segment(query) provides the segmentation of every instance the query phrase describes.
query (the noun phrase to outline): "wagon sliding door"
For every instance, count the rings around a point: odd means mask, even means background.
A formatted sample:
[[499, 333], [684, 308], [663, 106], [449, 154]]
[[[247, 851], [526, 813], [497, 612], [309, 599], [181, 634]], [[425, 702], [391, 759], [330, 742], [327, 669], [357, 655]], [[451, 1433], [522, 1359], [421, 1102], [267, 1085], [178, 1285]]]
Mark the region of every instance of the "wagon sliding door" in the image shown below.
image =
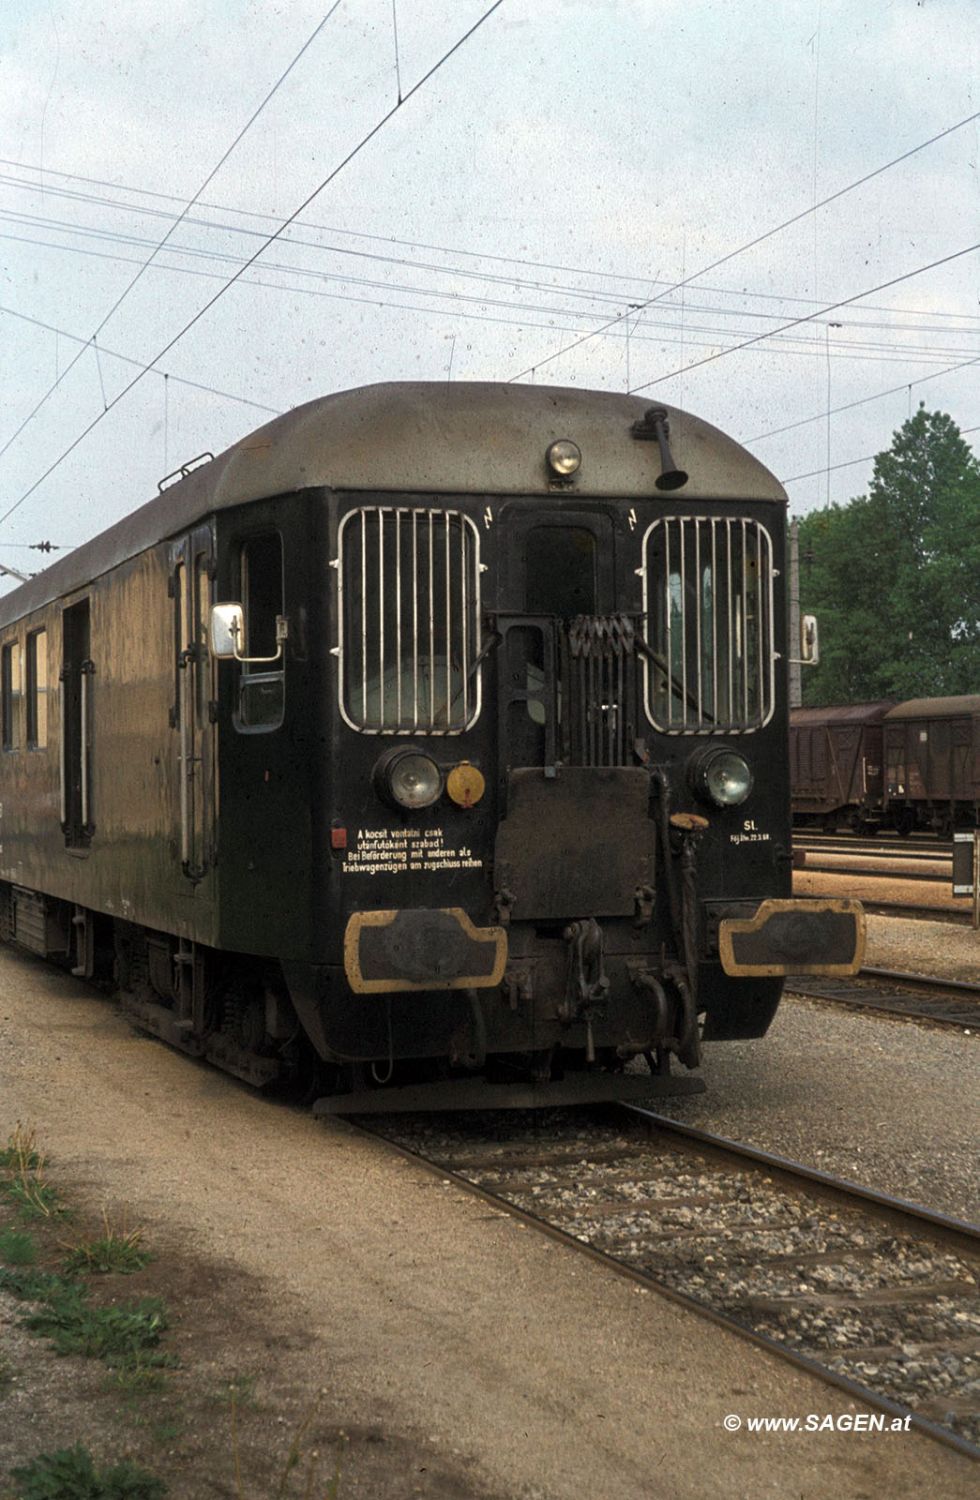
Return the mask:
[[203, 879], [213, 860], [215, 772], [212, 665], [207, 638], [213, 575], [213, 542], [209, 528], [198, 528], [172, 546], [170, 554], [173, 637], [174, 699], [171, 711], [177, 778], [179, 827], [178, 854], [182, 874], [195, 883]]
[[85, 849], [90, 844], [93, 831], [93, 816], [91, 803], [92, 683], [94, 667], [90, 657], [90, 609], [87, 597], [64, 610], [62, 621], [63, 664], [60, 679], [61, 715], [60, 750], [61, 823], [67, 849]]

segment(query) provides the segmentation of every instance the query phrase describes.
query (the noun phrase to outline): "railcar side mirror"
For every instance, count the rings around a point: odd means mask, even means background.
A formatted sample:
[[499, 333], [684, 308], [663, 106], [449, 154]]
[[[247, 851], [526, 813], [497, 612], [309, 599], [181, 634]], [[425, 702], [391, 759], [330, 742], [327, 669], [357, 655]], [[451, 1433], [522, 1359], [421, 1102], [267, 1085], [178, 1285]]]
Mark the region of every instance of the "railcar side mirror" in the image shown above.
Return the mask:
[[234, 659], [238, 657], [244, 637], [244, 613], [241, 603], [222, 603], [212, 606], [210, 621], [210, 638], [212, 655], [218, 659]]
[[800, 664], [805, 665], [815, 666], [819, 664], [819, 645], [818, 622], [816, 616], [808, 614], [802, 616], [800, 623]]
[[276, 653], [271, 656], [246, 656], [242, 654], [241, 647], [245, 639], [244, 612], [241, 603], [222, 603], [212, 606], [210, 621], [211, 653], [218, 659], [233, 659], [244, 664], [272, 664], [280, 661], [283, 656], [284, 644], [288, 637], [288, 620], [283, 616], [277, 615], [275, 621]]

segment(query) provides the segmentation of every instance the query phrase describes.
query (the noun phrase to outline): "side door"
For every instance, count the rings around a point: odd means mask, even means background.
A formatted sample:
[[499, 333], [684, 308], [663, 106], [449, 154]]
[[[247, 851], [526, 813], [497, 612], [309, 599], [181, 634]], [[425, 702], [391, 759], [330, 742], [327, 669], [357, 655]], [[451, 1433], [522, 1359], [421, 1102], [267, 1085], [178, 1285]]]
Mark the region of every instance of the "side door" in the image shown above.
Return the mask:
[[208, 630], [214, 575], [214, 541], [210, 527], [198, 527], [171, 545], [169, 561], [173, 620], [173, 664], [174, 698], [171, 714], [178, 793], [179, 820], [178, 855], [181, 874], [196, 885], [213, 864], [215, 831], [215, 724], [213, 664], [209, 649]]
[[65, 608], [62, 617], [62, 667], [60, 675], [61, 725], [60, 732], [60, 780], [61, 822], [66, 848], [73, 850], [84, 849], [90, 845], [94, 829], [91, 795], [92, 787], [91, 757], [92, 745], [92, 686], [95, 669], [91, 656], [90, 600], [86, 597]]

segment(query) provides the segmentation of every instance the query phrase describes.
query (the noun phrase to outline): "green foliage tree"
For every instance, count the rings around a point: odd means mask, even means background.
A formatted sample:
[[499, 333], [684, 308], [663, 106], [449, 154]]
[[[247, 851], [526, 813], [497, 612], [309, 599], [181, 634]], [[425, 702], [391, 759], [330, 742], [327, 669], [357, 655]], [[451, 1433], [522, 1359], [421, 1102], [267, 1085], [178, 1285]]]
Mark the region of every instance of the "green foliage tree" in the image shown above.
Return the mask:
[[949, 415], [920, 408], [895, 434], [891, 448], [877, 456], [868, 494], [807, 516], [800, 522], [801, 608], [820, 618], [821, 665], [803, 672], [805, 702], [813, 705], [980, 693], [980, 465]]

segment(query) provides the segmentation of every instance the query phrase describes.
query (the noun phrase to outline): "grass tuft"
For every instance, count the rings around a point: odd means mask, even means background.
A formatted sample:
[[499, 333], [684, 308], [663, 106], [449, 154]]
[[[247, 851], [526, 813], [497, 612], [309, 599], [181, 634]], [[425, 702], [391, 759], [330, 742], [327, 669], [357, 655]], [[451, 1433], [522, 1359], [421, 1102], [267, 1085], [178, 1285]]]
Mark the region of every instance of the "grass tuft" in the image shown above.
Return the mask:
[[32, 1235], [23, 1231], [9, 1228], [0, 1230], [0, 1260], [4, 1261], [8, 1266], [23, 1267], [35, 1265], [38, 1257], [38, 1246]]
[[107, 1211], [103, 1209], [103, 1233], [97, 1240], [77, 1243], [69, 1247], [64, 1269], [69, 1273], [131, 1274], [144, 1268], [151, 1258], [149, 1252], [142, 1248], [143, 1231], [139, 1228], [127, 1229], [124, 1222], [118, 1229], [111, 1224]]
[[27, 1319], [27, 1326], [51, 1339], [58, 1353], [65, 1355], [73, 1354], [102, 1359], [112, 1366], [129, 1368], [173, 1364], [173, 1357], [158, 1352], [161, 1335], [168, 1325], [165, 1305], [160, 1298], [143, 1298], [131, 1303], [95, 1308], [88, 1303], [86, 1288], [69, 1284], [64, 1289], [48, 1299], [45, 1305]]
[[25, 1128], [18, 1122], [5, 1148], [0, 1149], [0, 1188], [24, 1216], [50, 1218], [63, 1215], [67, 1212], [55, 1188], [47, 1180], [45, 1174], [45, 1156], [37, 1149], [35, 1128]]
[[117, 1393], [123, 1398], [130, 1401], [158, 1393], [165, 1389], [167, 1384], [166, 1369], [176, 1364], [176, 1358], [154, 1354], [151, 1361], [144, 1357], [130, 1360], [124, 1363], [113, 1363], [106, 1376], [105, 1383], [107, 1389]]
[[34, 1127], [26, 1128], [18, 1121], [14, 1130], [8, 1138], [8, 1145], [0, 1150], [0, 1169], [20, 1175], [27, 1171], [34, 1171], [43, 1167], [44, 1159], [36, 1148], [36, 1131]]
[[13, 1470], [12, 1476], [18, 1484], [16, 1493], [19, 1500], [162, 1500], [167, 1492], [163, 1481], [127, 1461], [98, 1472], [88, 1450], [80, 1444], [70, 1448], [40, 1455], [29, 1464]]
[[75, 1284], [63, 1276], [27, 1267], [12, 1269], [0, 1267], [0, 1289], [23, 1301], [46, 1303], [68, 1292], [77, 1290]]

